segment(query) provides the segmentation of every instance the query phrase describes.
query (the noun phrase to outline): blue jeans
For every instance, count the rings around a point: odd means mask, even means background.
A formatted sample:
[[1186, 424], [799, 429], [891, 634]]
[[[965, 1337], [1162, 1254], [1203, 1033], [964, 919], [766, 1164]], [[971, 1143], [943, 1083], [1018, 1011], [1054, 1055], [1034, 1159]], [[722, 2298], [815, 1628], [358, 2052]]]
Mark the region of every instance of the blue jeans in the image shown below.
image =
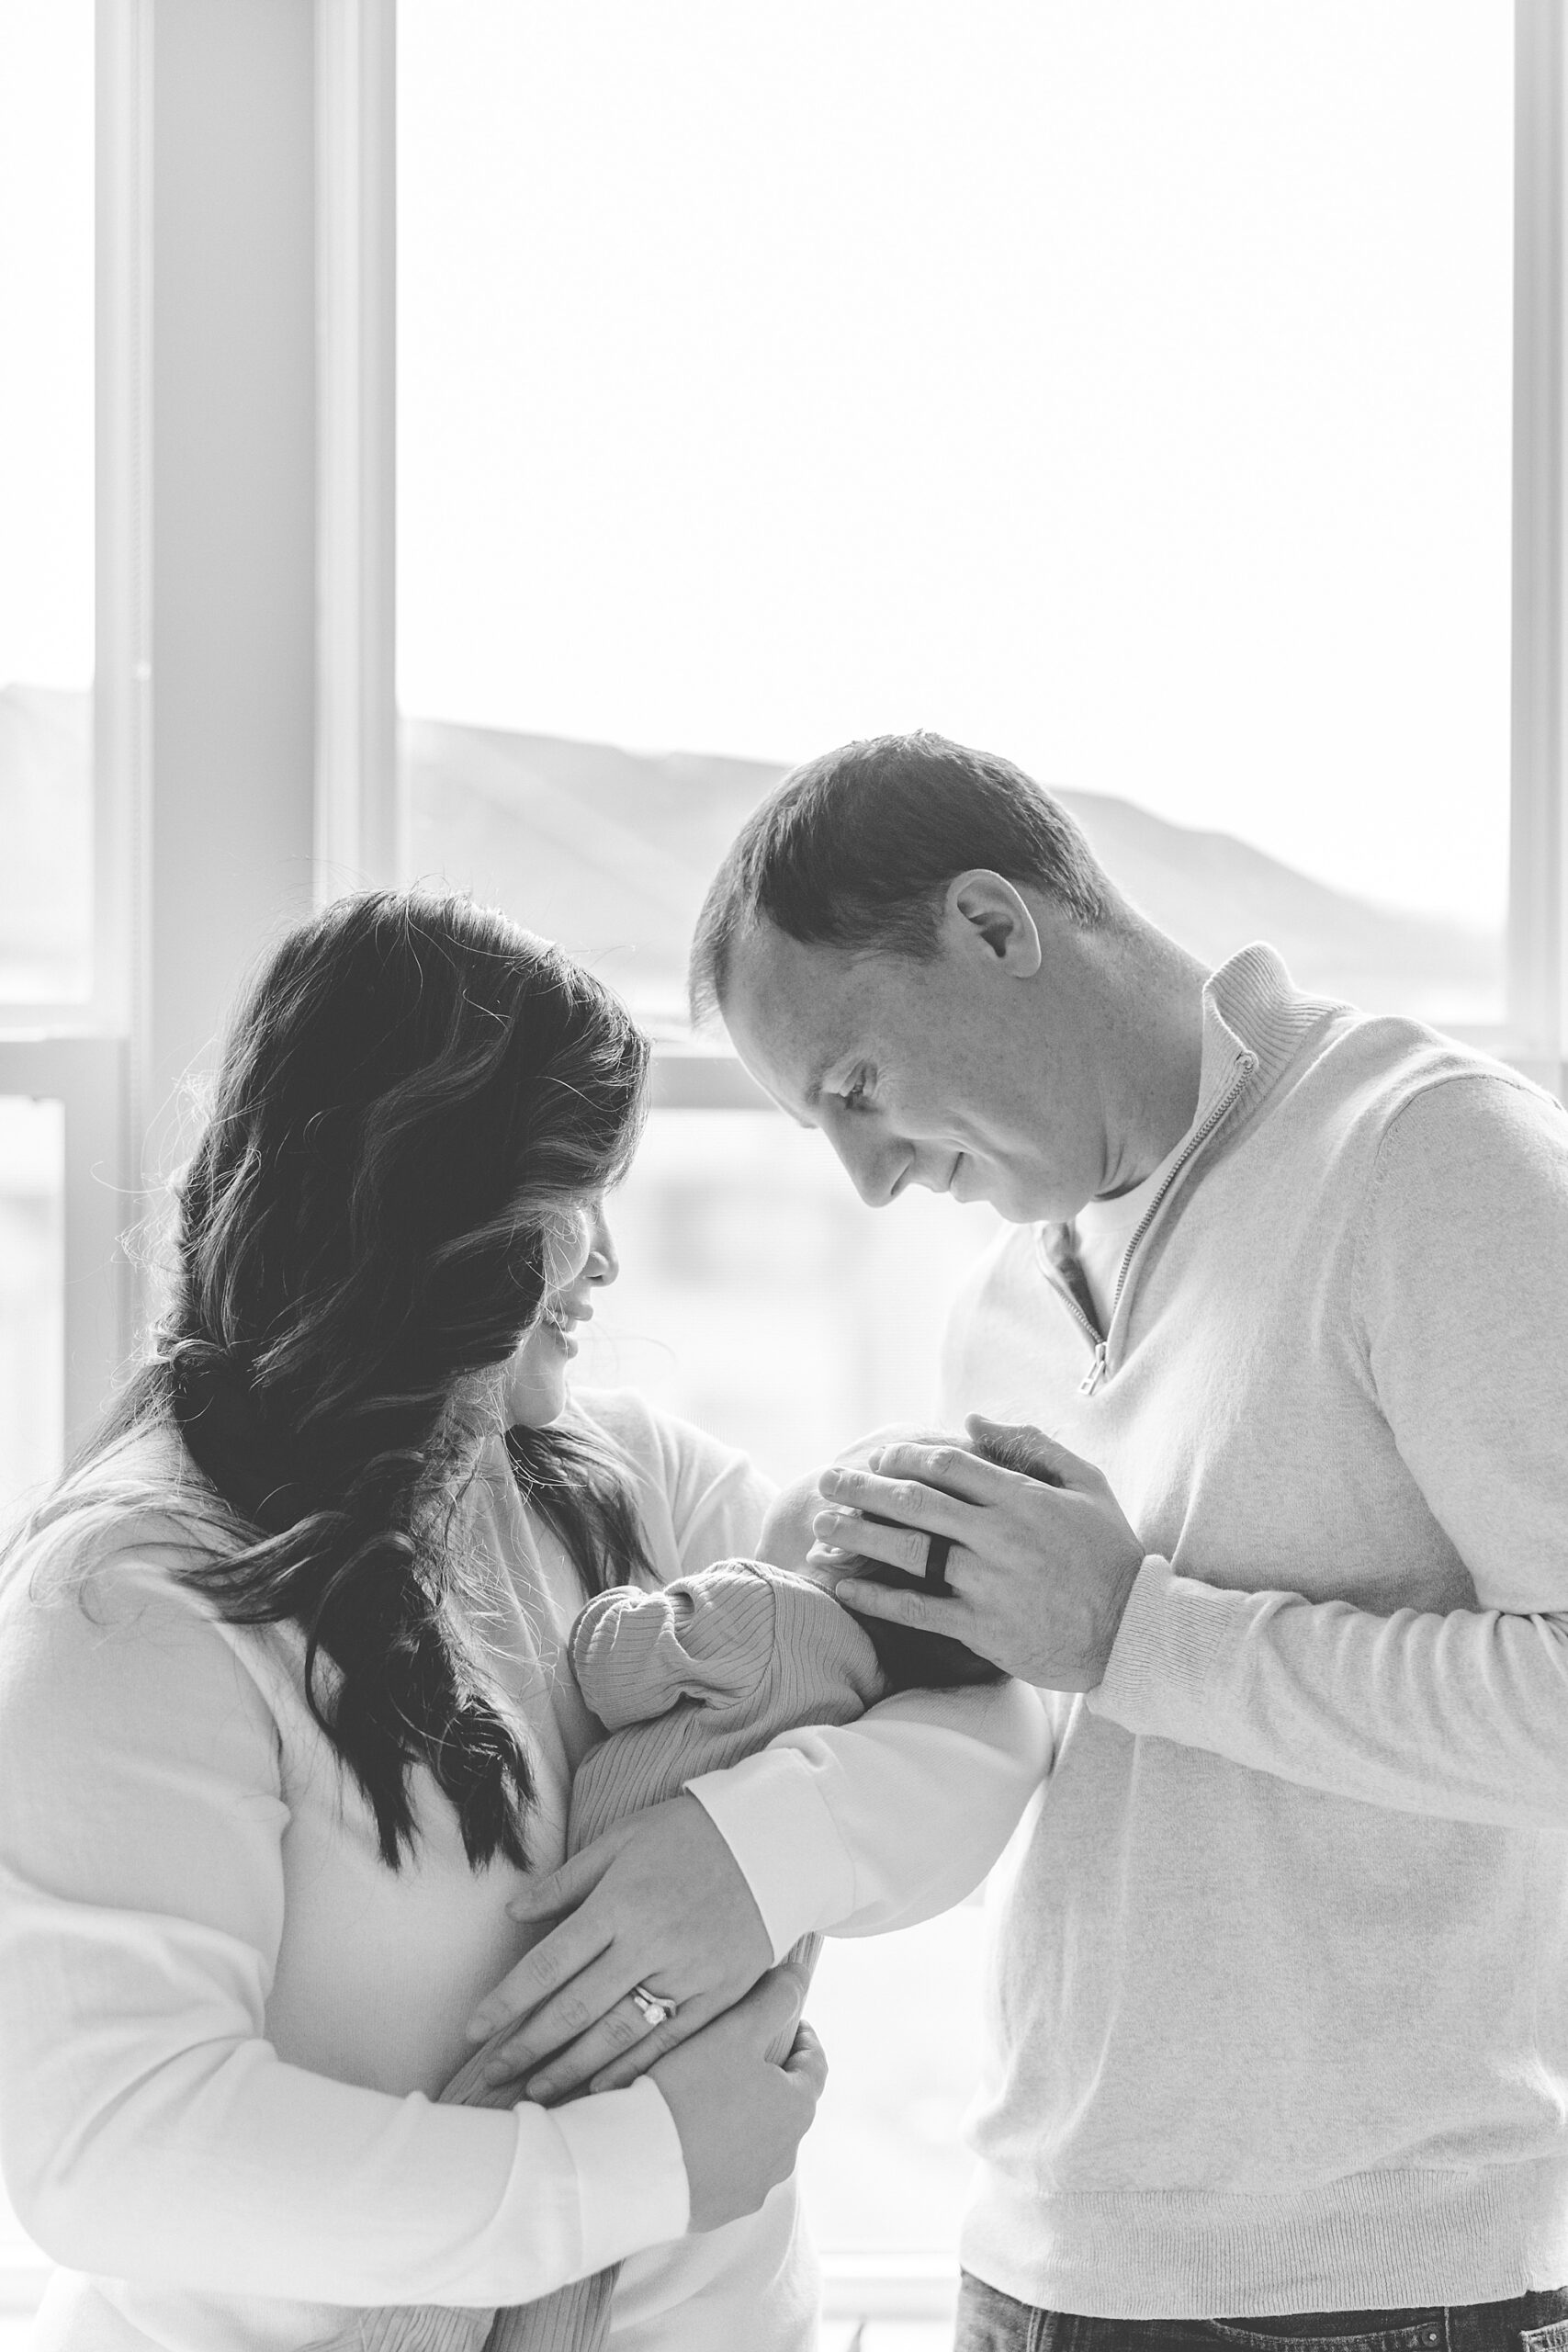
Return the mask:
[[1119, 2320], [1045, 2311], [1025, 2305], [964, 2272], [959, 2303], [953, 2352], [1279, 2352], [1283, 2346], [1294, 2352], [1568, 2352], [1568, 2289], [1531, 2292], [1510, 2301], [1476, 2305], [1198, 2320]]

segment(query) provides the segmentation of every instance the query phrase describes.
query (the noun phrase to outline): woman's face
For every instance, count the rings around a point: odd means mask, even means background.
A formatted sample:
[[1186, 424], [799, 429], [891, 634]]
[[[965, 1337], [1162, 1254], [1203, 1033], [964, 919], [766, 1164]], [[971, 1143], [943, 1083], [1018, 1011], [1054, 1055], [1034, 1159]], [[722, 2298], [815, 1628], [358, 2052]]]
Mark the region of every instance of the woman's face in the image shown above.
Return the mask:
[[618, 1276], [618, 1262], [606, 1223], [602, 1197], [595, 1193], [563, 1212], [547, 1247], [547, 1287], [539, 1315], [503, 1369], [503, 1397], [508, 1426], [542, 1427], [557, 1419], [565, 1408], [567, 1364], [577, 1352], [574, 1327], [592, 1315], [592, 1291]]

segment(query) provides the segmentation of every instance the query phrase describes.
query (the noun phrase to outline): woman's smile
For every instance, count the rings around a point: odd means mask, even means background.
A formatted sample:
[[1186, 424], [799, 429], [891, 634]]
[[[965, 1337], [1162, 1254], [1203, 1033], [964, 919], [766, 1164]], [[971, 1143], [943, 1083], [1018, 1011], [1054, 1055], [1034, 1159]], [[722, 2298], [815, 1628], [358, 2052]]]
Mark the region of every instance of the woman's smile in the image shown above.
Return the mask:
[[542, 1427], [556, 1419], [565, 1408], [567, 1367], [579, 1352], [577, 1329], [592, 1317], [596, 1290], [617, 1276], [618, 1264], [599, 1198], [584, 1204], [571, 1228], [571, 1239], [559, 1250], [550, 1268], [558, 1286], [548, 1289], [533, 1324], [526, 1329], [505, 1374], [506, 1408], [513, 1425]]
[[591, 1303], [578, 1305], [558, 1300], [542, 1309], [539, 1320], [542, 1331], [557, 1343], [569, 1357], [578, 1353], [576, 1329], [578, 1324], [591, 1318], [593, 1311]]

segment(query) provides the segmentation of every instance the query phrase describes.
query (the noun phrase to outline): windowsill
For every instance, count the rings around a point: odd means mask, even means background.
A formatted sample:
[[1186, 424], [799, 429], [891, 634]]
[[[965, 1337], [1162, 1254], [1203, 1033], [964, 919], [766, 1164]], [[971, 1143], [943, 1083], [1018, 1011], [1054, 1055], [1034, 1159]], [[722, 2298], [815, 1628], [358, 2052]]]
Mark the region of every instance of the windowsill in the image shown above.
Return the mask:
[[[822, 2250], [823, 2315], [827, 2320], [945, 2321], [952, 2317], [957, 2289], [957, 2256], [874, 2247], [861, 2249], [840, 2246]], [[0, 2317], [29, 2313], [37, 2309], [52, 2266], [35, 2249], [0, 2246]]]
[[32, 2312], [37, 2307], [52, 2267], [44, 2256], [28, 2247], [0, 2246], [0, 2315]]
[[829, 2320], [850, 2318], [891, 2321], [951, 2321], [955, 2307], [958, 2285], [958, 2261], [955, 2250], [940, 2254], [881, 2247], [840, 2246], [820, 2249], [823, 2317]]

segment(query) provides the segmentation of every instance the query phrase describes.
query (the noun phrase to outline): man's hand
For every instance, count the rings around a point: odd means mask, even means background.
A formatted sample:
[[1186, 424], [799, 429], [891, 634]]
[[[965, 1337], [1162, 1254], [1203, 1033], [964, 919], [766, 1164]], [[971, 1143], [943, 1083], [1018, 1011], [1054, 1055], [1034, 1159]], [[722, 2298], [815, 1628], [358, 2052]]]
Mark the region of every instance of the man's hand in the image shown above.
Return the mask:
[[[1045, 1689], [1089, 1691], [1100, 1684], [1145, 1552], [1100, 1472], [1036, 1429], [998, 1423], [975, 1414], [966, 1424], [975, 1440], [1021, 1466], [1009, 1469], [958, 1447], [894, 1442], [882, 1449], [870, 1470], [831, 1469], [819, 1481], [830, 1506], [814, 1521], [820, 1548], [812, 1557], [830, 1569], [835, 1550], [877, 1559], [919, 1575], [924, 1572], [930, 1533], [952, 1538], [945, 1572], [952, 1597], [910, 1592], [849, 1577], [835, 1584], [836, 1598], [858, 1613], [950, 1634], [1019, 1679]], [[873, 1512], [899, 1524], [885, 1526], [861, 1513]]]
[[[625, 2086], [743, 1997], [771, 1966], [773, 1951], [757, 1905], [728, 1845], [696, 1799], [683, 1793], [620, 1823], [558, 1871], [533, 1883], [507, 1905], [512, 1917], [525, 1920], [562, 1919], [505, 1977], [468, 2020], [470, 2039], [483, 2041], [510, 2017], [519, 2019], [518, 2030], [497, 2048], [486, 2074], [492, 2083], [527, 2073], [526, 2095], [547, 2104], [587, 2085], [595, 2089]], [[637, 1985], [678, 2005], [668, 2023], [649, 2029], [627, 1995]]]

